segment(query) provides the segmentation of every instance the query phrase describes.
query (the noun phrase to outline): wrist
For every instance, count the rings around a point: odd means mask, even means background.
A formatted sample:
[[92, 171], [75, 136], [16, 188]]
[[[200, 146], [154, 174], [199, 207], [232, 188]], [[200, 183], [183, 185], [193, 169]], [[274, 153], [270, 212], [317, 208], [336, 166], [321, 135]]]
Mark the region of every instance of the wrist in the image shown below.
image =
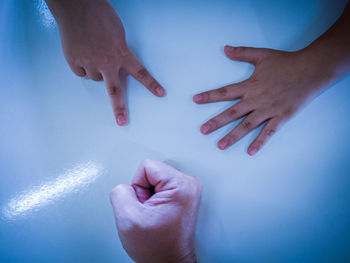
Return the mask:
[[333, 59], [328, 56], [321, 48], [315, 45], [310, 45], [305, 48], [295, 52], [298, 60], [300, 61], [302, 72], [300, 74], [309, 79], [312, 79], [312, 85], [309, 86], [311, 92], [316, 93], [321, 91], [337, 78], [337, 76]]
[[347, 30], [343, 30], [340, 26], [336, 26], [337, 22], [335, 25], [324, 34], [309, 45], [309, 46], [297, 52], [304, 55], [308, 60], [313, 61], [313, 66], [318, 70], [318, 74], [323, 76], [324, 81], [329, 83], [345, 75], [350, 69], [350, 52], [349, 47], [350, 41]]

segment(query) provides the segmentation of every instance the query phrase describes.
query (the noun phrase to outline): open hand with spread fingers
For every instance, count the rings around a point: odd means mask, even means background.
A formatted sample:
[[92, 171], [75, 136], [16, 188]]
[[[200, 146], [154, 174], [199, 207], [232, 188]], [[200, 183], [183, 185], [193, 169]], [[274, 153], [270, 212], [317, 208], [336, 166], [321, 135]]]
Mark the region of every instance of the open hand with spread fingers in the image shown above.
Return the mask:
[[244, 118], [234, 129], [218, 142], [218, 147], [223, 150], [227, 148], [258, 127], [263, 126], [262, 130], [248, 148], [248, 154], [253, 155], [262, 148], [267, 141], [281, 126], [293, 116], [308, 102], [330, 83], [350, 72], [350, 36], [349, 32], [350, 20], [350, 4], [347, 4], [342, 15], [331, 28], [308, 46], [298, 51], [292, 52], [261, 48], [241, 47], [226, 46], [224, 50], [228, 58], [237, 61], [248, 62], [255, 66], [254, 72], [247, 80], [220, 88], [195, 95], [193, 99], [195, 103], [202, 104], [223, 101], [240, 101], [220, 114], [203, 124], [200, 129], [203, 134], [208, 134], [238, 119]]
[[208, 134], [232, 122], [242, 118], [244, 118], [237, 126], [217, 143], [219, 149], [224, 150], [245, 136], [251, 131], [263, 125], [263, 127], [259, 134], [248, 148], [248, 154], [254, 155], [280, 127], [294, 115], [309, 101], [321, 91], [331, 80], [333, 76], [331, 72], [329, 72], [318, 65], [318, 59], [312, 59], [311, 52], [302, 50], [295, 52], [288, 52], [261, 48], [239, 47], [225, 46], [225, 52], [228, 57], [233, 60], [251, 63], [255, 66], [254, 72], [248, 79], [241, 82], [198, 94], [193, 97], [194, 103], [203, 104], [224, 101], [230, 101], [239, 100], [238, 102], [202, 125], [200, 129], [203, 134]]
[[301, 53], [295, 52], [286, 52], [268, 49], [243, 47], [237, 47], [225, 46], [225, 54], [231, 59], [251, 63], [255, 65], [255, 71], [249, 79], [241, 82], [198, 94], [193, 97], [195, 103], [202, 104], [222, 101], [241, 100], [235, 104], [202, 125], [200, 129], [203, 134], [208, 134], [228, 124], [241, 118], [244, 118], [236, 127], [218, 142], [218, 148], [224, 150], [261, 125], [265, 125], [257, 137], [248, 148], [248, 152], [251, 156], [256, 153], [277, 130], [283, 123], [289, 119], [311, 98], [315, 95], [318, 88], [324, 82], [323, 77], [318, 77], [314, 69], [307, 67]]

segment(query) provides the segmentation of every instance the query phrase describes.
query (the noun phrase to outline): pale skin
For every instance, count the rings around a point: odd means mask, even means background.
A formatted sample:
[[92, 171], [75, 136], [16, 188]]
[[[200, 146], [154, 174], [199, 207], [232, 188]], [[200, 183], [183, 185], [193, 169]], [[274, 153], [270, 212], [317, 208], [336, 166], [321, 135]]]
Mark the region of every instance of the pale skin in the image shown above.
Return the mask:
[[144, 160], [140, 165], [132, 181], [131, 185], [125, 184], [116, 186], [110, 193], [110, 198], [113, 208], [119, 236], [124, 248], [130, 257], [137, 263], [192, 263], [196, 262], [196, 257], [194, 244], [195, 236], [195, 232], [202, 189], [202, 185], [198, 178], [183, 173], [164, 163], [152, 160]]
[[235, 61], [249, 62], [255, 66], [254, 72], [248, 79], [241, 82], [198, 94], [193, 97], [194, 103], [203, 104], [224, 101], [240, 100], [223, 112], [203, 124], [199, 130], [204, 134], [208, 134], [240, 118], [244, 118], [234, 129], [216, 143], [219, 149], [226, 149], [255, 129], [263, 125], [261, 131], [248, 148], [248, 154], [253, 155], [259, 151], [273, 134], [287, 121], [293, 117], [300, 109], [316, 96], [332, 82], [350, 72], [350, 8], [349, 3], [338, 21], [323, 35], [304, 49], [294, 52], [290, 52], [261, 48], [239, 47], [225, 46], [224, 50], [227, 57]]
[[150, 92], [156, 96], [161, 97], [165, 96], [165, 90], [151, 75], [130, 50], [126, 42], [124, 28], [119, 17], [107, 0], [46, 0], [47, 3], [57, 22], [59, 27], [64, 54], [68, 63], [75, 74], [81, 77], [85, 77], [97, 81], [104, 81], [108, 92], [117, 124], [124, 127], [128, 122], [128, 115], [125, 100], [125, 91], [121, 86], [120, 75], [121, 69], [131, 75], [146, 87]]

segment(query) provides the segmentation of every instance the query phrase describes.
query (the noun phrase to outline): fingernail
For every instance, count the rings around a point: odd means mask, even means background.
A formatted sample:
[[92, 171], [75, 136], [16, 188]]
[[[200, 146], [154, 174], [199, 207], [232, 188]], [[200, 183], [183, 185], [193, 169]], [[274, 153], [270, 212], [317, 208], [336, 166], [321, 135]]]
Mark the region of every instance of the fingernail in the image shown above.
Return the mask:
[[219, 141], [218, 144], [218, 148], [222, 150], [224, 150], [228, 145], [227, 141], [223, 140], [224, 141]]
[[248, 151], [248, 154], [252, 156], [256, 154], [258, 150], [256, 150], [258, 149], [254, 147], [252, 148]]
[[117, 118], [117, 123], [120, 125], [125, 125], [126, 123], [126, 119], [123, 115], [119, 115]]
[[210, 129], [211, 128], [207, 125], [202, 125], [200, 129], [200, 131], [204, 134], [205, 134], [209, 133]]
[[159, 86], [156, 88], [156, 92], [159, 96], [163, 96], [164, 94], [164, 90], [160, 87]]
[[193, 98], [194, 102], [198, 102], [196, 103], [201, 102], [202, 98], [202, 96], [198, 94], [199, 95], [195, 95]]

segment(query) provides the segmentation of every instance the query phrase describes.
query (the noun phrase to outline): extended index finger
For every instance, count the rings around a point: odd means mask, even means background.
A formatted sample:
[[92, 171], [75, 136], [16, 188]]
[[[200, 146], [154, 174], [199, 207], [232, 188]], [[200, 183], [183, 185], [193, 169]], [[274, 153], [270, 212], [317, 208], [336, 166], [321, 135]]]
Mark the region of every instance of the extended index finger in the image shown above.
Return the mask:
[[158, 82], [148, 71], [141, 63], [132, 53], [126, 60], [125, 63], [124, 67], [127, 71], [130, 74], [150, 91], [155, 95], [159, 97], [163, 97], [165, 95], [165, 91], [164, 89]]
[[246, 85], [245, 81], [242, 82], [229, 85], [216, 89], [208, 91], [203, 92], [198, 94], [193, 97], [194, 102], [198, 104], [203, 104], [216, 102], [223, 101], [229, 101], [241, 98], [242, 95], [243, 97], [243, 89]]

